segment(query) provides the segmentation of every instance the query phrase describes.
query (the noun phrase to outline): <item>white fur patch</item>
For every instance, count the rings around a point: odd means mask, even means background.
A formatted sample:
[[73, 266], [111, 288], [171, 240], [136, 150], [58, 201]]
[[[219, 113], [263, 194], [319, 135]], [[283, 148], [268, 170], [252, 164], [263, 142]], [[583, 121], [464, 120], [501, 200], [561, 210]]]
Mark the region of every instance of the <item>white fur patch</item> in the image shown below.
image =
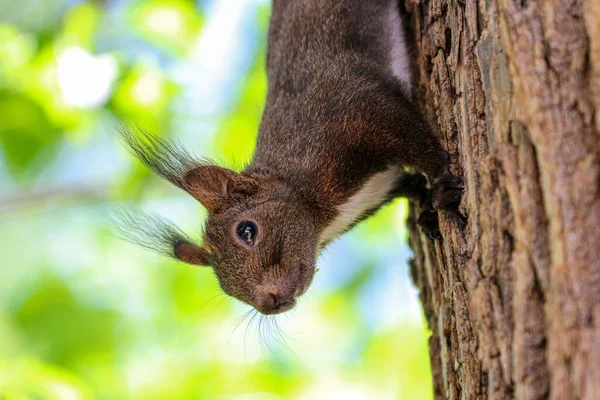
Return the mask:
[[401, 81], [407, 83], [408, 87], [411, 88], [411, 82], [410, 65], [406, 43], [402, 23], [396, 1], [390, 1], [390, 7], [384, 21], [385, 25], [387, 26], [388, 36], [392, 42], [391, 58], [392, 62], [392, 71]]
[[345, 202], [338, 207], [338, 215], [322, 232], [319, 239], [321, 245], [330, 241], [343, 232], [358, 218], [365, 212], [379, 205], [383, 199], [389, 192], [399, 176], [403, 171], [397, 167], [392, 167], [387, 170], [374, 175], [365, 182], [362, 187]]

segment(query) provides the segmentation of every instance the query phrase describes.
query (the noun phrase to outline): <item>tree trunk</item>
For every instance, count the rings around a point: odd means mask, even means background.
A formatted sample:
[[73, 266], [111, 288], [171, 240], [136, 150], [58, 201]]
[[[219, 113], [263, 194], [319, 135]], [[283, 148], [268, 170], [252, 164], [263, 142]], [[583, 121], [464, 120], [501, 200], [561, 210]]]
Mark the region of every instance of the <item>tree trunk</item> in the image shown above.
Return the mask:
[[415, 39], [415, 54], [418, 72], [418, 96], [432, 124], [453, 157], [455, 174], [463, 177], [467, 188], [459, 210], [469, 219], [463, 230], [450, 215], [439, 216], [443, 240], [431, 241], [420, 233], [414, 221], [416, 210], [412, 209], [409, 224], [414, 260], [410, 269], [431, 331], [430, 346], [435, 398], [600, 399], [600, 0], [549, 0], [542, 2], [523, 0], [404, 0]]

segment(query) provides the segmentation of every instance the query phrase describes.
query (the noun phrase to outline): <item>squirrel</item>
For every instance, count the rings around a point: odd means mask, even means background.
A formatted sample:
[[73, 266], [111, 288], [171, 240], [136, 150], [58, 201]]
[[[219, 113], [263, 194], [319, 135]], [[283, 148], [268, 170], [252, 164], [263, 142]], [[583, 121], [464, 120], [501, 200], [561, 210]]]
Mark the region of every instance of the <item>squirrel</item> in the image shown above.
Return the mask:
[[212, 266], [223, 291], [265, 314], [277, 314], [291, 309], [312, 283], [318, 252], [335, 238], [372, 214], [395, 197], [402, 196], [420, 204], [421, 214], [418, 221], [433, 239], [439, 239], [437, 210], [456, 212], [464, 189], [461, 179], [450, 172], [450, 158], [425, 120], [413, 98], [409, 59], [397, 0], [273, 0], [267, 43], [267, 62], [268, 92], [253, 159], [241, 173], [193, 157], [179, 144], [139, 130], [122, 129], [122, 136], [129, 149], [148, 167], [198, 200], [208, 211], [201, 244], [196, 244], [176, 227], [156, 217], [144, 220], [131, 214], [123, 215], [132, 240], [143, 246], [158, 250], [186, 263], [202, 266]]

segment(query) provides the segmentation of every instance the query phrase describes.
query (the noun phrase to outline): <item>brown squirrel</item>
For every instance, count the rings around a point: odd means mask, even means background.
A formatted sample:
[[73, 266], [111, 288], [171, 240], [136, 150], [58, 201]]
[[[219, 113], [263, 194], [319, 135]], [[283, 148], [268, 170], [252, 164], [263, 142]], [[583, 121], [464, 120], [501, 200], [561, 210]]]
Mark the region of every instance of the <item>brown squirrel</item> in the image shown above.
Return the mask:
[[[252, 306], [263, 314], [281, 313], [293, 307], [297, 298], [306, 292], [313, 278], [318, 252], [336, 237], [367, 217], [396, 196], [404, 196], [421, 204], [420, 224], [434, 238], [439, 238], [436, 209], [455, 211], [463, 191], [462, 180], [449, 171], [449, 156], [439, 143], [412, 98], [409, 63], [397, 0], [274, 0], [269, 28], [267, 57], [268, 93], [254, 156], [249, 165], [240, 173], [192, 158], [179, 144], [142, 132], [122, 131], [125, 142], [137, 157], [156, 173], [186, 191], [206, 207], [209, 213], [201, 245], [195, 244], [177, 228], [155, 217], [144, 220], [132, 214], [123, 215], [130, 238], [143, 246], [162, 251], [186, 263], [213, 267], [224, 292]], [[408, 167], [421, 173], [405, 172]]]

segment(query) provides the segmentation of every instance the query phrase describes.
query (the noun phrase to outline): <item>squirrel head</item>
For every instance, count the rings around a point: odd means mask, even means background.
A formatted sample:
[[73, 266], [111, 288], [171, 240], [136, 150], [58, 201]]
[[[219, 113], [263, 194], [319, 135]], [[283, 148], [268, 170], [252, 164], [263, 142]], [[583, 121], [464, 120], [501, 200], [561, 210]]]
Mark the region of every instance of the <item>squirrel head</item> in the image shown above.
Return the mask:
[[194, 159], [177, 144], [138, 130], [137, 134], [130, 130], [121, 129], [122, 137], [129, 148], [139, 159], [156, 173], [184, 190], [201, 203], [208, 210], [208, 217], [203, 230], [203, 241], [201, 245], [195, 243], [176, 227], [156, 217], [127, 213], [121, 213], [119, 228], [128, 239], [144, 247], [160, 251], [189, 264], [212, 267], [224, 292], [252, 306], [263, 314], [277, 314], [291, 309], [295, 304], [297, 298], [306, 292], [313, 278], [318, 248], [318, 226], [308, 207], [303, 207], [286, 185], [272, 176], [261, 174], [238, 173], [228, 169]]

